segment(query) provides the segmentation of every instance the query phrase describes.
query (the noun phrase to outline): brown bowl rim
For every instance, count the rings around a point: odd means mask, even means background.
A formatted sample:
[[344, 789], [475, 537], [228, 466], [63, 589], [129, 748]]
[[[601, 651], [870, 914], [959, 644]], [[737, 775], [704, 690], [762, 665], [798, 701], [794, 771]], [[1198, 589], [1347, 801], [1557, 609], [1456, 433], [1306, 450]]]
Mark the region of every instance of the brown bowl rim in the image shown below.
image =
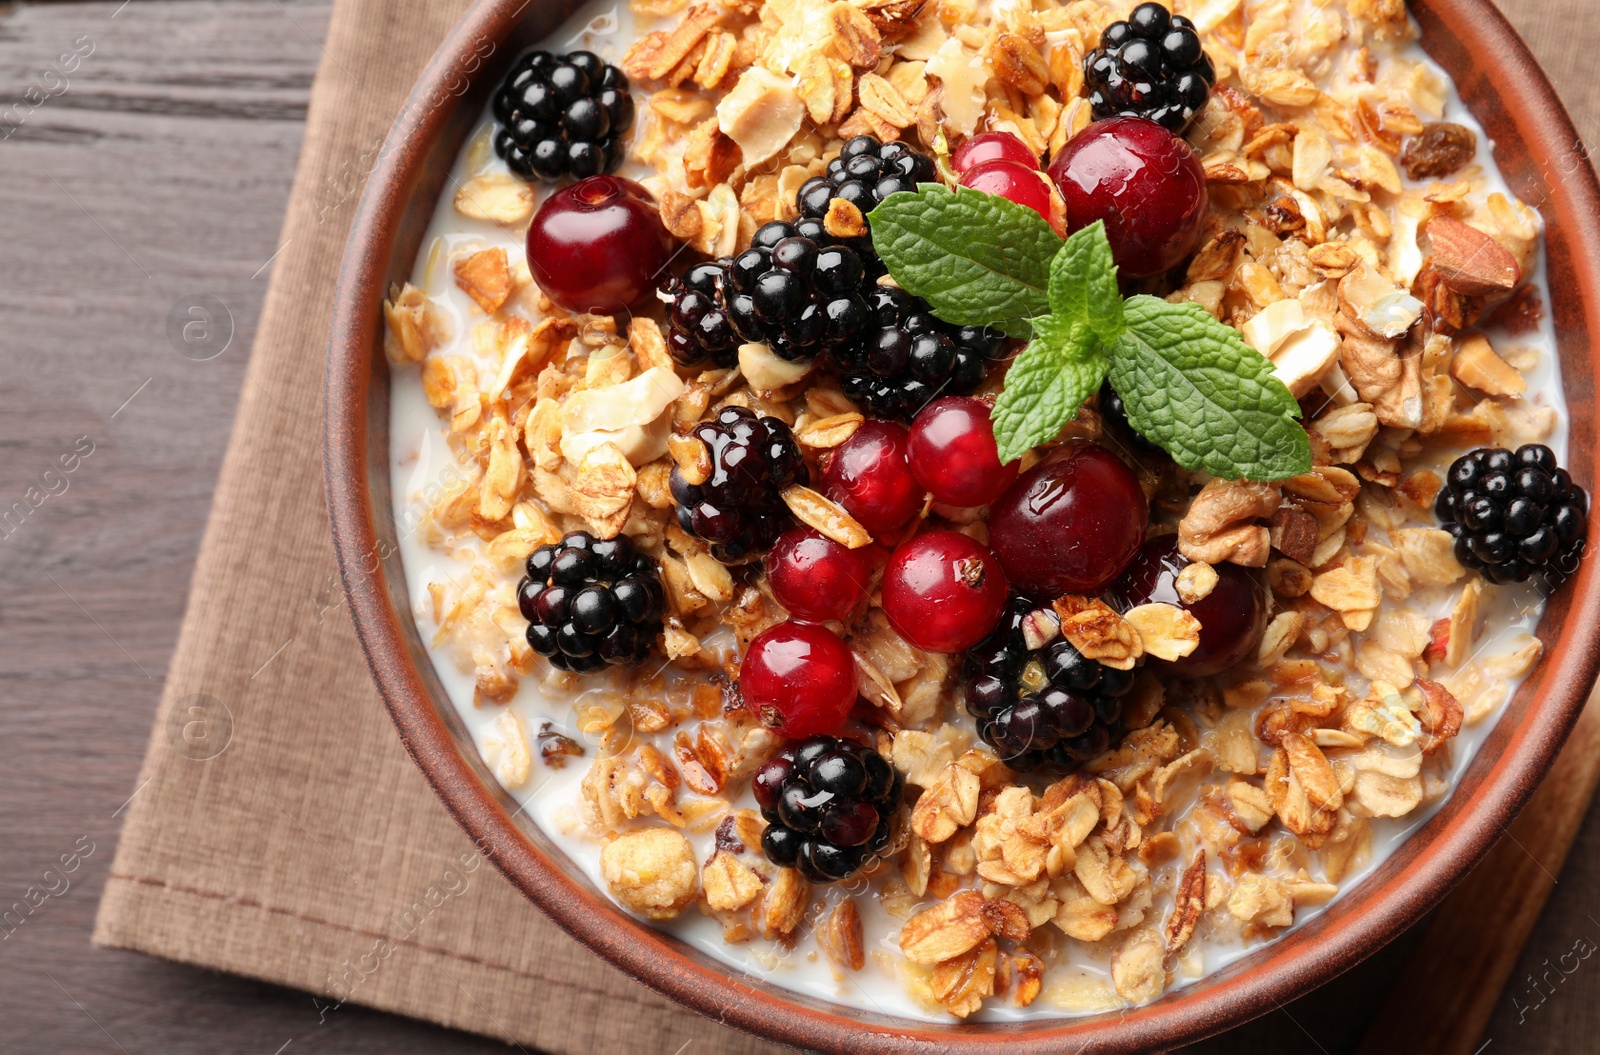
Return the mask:
[[[867, 1015], [770, 987], [756, 987], [598, 897], [536, 847], [462, 751], [419, 675], [375, 555], [385, 554], [374, 520], [369, 472], [388, 472], [370, 459], [367, 413], [373, 361], [381, 338], [378, 308], [388, 281], [398, 224], [419, 181], [427, 145], [444, 127], [463, 76], [461, 57], [509, 37], [529, 0], [478, 0], [432, 57], [389, 135], [358, 207], [338, 282], [326, 366], [323, 432], [326, 497], [343, 586], [368, 666], [407, 749], [449, 811], [513, 885], [577, 940], [653, 990], [717, 1021], [799, 1048], [853, 1054], [916, 1051], [1054, 1053], [1068, 1044], [1103, 1052], [1150, 1051], [1192, 1041], [1281, 1006], [1358, 962], [1417, 920], [1481, 859], [1539, 784], [1583, 707], [1600, 661], [1600, 580], [1588, 555], [1568, 592], [1567, 617], [1541, 663], [1533, 698], [1501, 749], [1464, 802], [1450, 798], [1450, 815], [1394, 875], [1373, 874], [1350, 893], [1354, 909], [1314, 919], [1315, 942], [1276, 941], [1204, 982], [1182, 987], [1143, 1007], [1084, 1018], [1039, 1019], [1025, 1023], [941, 1024]], [[1438, 33], [1487, 62], [1506, 121], [1543, 161], [1584, 158], [1548, 185], [1542, 210], [1548, 229], [1564, 231], [1561, 289], [1579, 297], [1590, 352], [1587, 372], [1563, 358], [1566, 387], [1591, 401], [1600, 372], [1600, 191], [1576, 130], [1548, 80], [1513, 28], [1488, 0], [1422, 0], [1410, 6], [1429, 37]], [[1600, 452], [1593, 429], [1574, 420], [1572, 453], [1593, 467]], [[1510, 707], [1527, 695], [1531, 677]]]

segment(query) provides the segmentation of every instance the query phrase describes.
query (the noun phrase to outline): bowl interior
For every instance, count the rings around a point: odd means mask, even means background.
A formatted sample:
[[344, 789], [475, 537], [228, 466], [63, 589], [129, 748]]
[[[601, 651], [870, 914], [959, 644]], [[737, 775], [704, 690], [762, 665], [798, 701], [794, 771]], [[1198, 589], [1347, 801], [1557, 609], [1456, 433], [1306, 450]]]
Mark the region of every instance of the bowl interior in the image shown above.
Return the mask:
[[[387, 140], [355, 221], [336, 303], [328, 366], [325, 429], [329, 507], [347, 596], [369, 663], [408, 749], [451, 810], [513, 883], [578, 939], [652, 987], [705, 1013], [796, 1046], [832, 1051], [905, 1051], [931, 1043], [945, 1050], [1057, 1051], [1087, 1043], [1099, 1052], [1144, 1051], [1209, 1034], [1292, 999], [1358, 961], [1420, 917], [1486, 851], [1538, 782], [1580, 710], [1597, 667], [1600, 590], [1587, 557], [1578, 579], [1551, 599], [1539, 629], [1546, 656], [1505, 710], [1447, 802], [1366, 879], [1308, 924], [1224, 969], [1136, 1010], [1020, 1024], [934, 1025], [846, 1008], [731, 975], [732, 969], [621, 913], [531, 822], [489, 772], [450, 703], [410, 613], [410, 600], [400, 564], [389, 482], [389, 369], [383, 356], [380, 301], [391, 284], [406, 281], [449, 169], [499, 77], [518, 52], [549, 35], [579, 5], [573, 0], [480, 0], [436, 55]], [[1545, 213], [1554, 324], [1571, 420], [1569, 464], [1578, 480], [1595, 479], [1594, 344], [1600, 337], [1600, 200], [1582, 143], [1531, 56], [1487, 0], [1425, 0], [1413, 6], [1427, 51], [1452, 75], [1463, 98], [1495, 143], [1495, 155], [1514, 193]]]

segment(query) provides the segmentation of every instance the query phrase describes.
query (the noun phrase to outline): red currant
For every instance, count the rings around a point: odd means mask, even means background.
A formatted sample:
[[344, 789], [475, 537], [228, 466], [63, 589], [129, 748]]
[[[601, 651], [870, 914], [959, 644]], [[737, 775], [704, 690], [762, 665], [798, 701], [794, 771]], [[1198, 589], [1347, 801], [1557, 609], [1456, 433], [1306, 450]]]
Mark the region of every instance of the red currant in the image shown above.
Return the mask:
[[784, 622], [766, 630], [752, 641], [741, 664], [740, 687], [747, 706], [767, 726], [792, 739], [837, 730], [849, 714], [858, 696], [856, 668], [852, 653], [840, 638], [821, 626]]
[[950, 653], [964, 651], [986, 638], [998, 623], [1007, 598], [1007, 579], [993, 553], [971, 537], [954, 531], [938, 530], [922, 533], [900, 546], [891, 557], [882, 582], [882, 606], [892, 626], [905, 640], [924, 651]]
[[865, 596], [871, 570], [863, 554], [842, 545], [809, 528], [796, 528], [779, 537], [767, 559], [767, 574], [774, 595], [796, 620], [811, 622], [846, 619]]
[[1137, 117], [1118, 117], [1094, 123], [1068, 142], [1049, 167], [1049, 175], [1064, 196], [1070, 230], [1075, 231], [1102, 219], [1122, 278], [1142, 278], [1165, 272], [1180, 263], [1195, 247], [1207, 210], [1208, 198], [1204, 171], [1198, 158], [1183, 139], [1152, 121]]
[[1254, 653], [1264, 627], [1267, 611], [1262, 587], [1253, 572], [1229, 562], [1214, 566], [1219, 578], [1209, 594], [1194, 603], [1183, 602], [1175, 586], [1179, 573], [1191, 563], [1178, 552], [1176, 537], [1170, 535], [1149, 540], [1123, 578], [1112, 588], [1113, 599], [1124, 611], [1145, 603], [1169, 603], [1189, 611], [1201, 624], [1200, 643], [1193, 653], [1169, 664], [1176, 674], [1190, 678], [1210, 676], [1232, 667]]
[[571, 312], [616, 313], [649, 297], [664, 274], [673, 250], [672, 240], [661, 223], [654, 201], [644, 187], [633, 181], [609, 175], [592, 176], [551, 194], [536, 213], [527, 231], [527, 258], [533, 279], [552, 302]]
[[963, 142], [951, 156], [951, 166], [959, 174], [964, 174], [969, 170], [984, 163], [999, 159], [1009, 160], [1036, 170], [1040, 168], [1038, 156], [1017, 136], [1004, 132], [985, 132], [970, 137]]
[[1111, 452], [1098, 445], [1080, 442], [1067, 446], [1025, 474], [990, 508], [990, 544], [1014, 586], [1029, 597], [1045, 601], [1067, 594], [1096, 595], [1116, 580], [1132, 562], [1144, 540], [1149, 506], [1133, 472]]
[[1031, 168], [1007, 159], [998, 159], [983, 162], [971, 168], [960, 176], [960, 185], [999, 196], [1017, 204], [1033, 209], [1048, 221], [1052, 216], [1053, 193], [1052, 186], [1035, 167]]
[[988, 405], [973, 397], [944, 397], [931, 404], [918, 414], [909, 433], [908, 459], [913, 476], [938, 502], [957, 507], [981, 506], [994, 501], [1017, 479], [1019, 463], [1000, 464]]
[[823, 477], [824, 493], [839, 503], [873, 535], [888, 533], [903, 527], [917, 515], [923, 503], [923, 492], [912, 475], [907, 459], [908, 433], [904, 426], [891, 422], [868, 420], [834, 451]]

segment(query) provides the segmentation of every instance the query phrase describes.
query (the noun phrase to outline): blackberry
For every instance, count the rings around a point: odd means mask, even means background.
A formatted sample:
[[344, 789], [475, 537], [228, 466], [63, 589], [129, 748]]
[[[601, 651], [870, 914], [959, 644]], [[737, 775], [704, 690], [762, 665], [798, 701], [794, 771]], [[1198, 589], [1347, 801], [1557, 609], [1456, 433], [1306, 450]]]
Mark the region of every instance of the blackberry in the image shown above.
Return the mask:
[[740, 340], [767, 343], [779, 357], [792, 361], [809, 361], [827, 346], [854, 343], [871, 321], [862, 293], [866, 270], [856, 251], [837, 243], [824, 232], [820, 221], [803, 220], [797, 225], [775, 220], [756, 230], [749, 247], [725, 267], [722, 287], [727, 319]]
[[671, 278], [661, 290], [660, 297], [668, 306], [669, 330], [666, 340], [669, 353], [675, 361], [684, 366], [696, 366], [709, 359], [716, 367], [731, 368], [737, 361], [737, 352], [741, 339], [733, 328], [727, 312], [724, 296], [727, 274], [726, 261], [693, 265], [681, 278]]
[[634, 104], [625, 73], [588, 51], [575, 51], [559, 57], [538, 49], [521, 56], [511, 68], [492, 100], [492, 113], [500, 126], [494, 137], [495, 150], [513, 172], [524, 179], [556, 180], [566, 175], [581, 178], [617, 169], [627, 149], [624, 139], [634, 121]]
[[865, 298], [873, 320], [859, 342], [834, 347], [833, 355], [841, 374], [841, 389], [850, 397], [866, 404], [876, 417], [910, 420], [922, 407], [939, 396], [969, 394], [984, 381], [988, 361], [999, 357], [1005, 338], [1000, 332], [981, 327], [957, 327], [934, 318], [924, 301], [895, 287], [873, 287]]
[[1084, 58], [1084, 75], [1094, 118], [1103, 119], [1119, 115], [1139, 116], [1155, 121], [1180, 136], [1207, 103], [1216, 72], [1190, 19], [1172, 15], [1160, 3], [1143, 3], [1134, 8], [1127, 21], [1114, 22], [1103, 31], [1099, 45]]
[[710, 543], [712, 555], [725, 564], [742, 564], [767, 552], [792, 519], [779, 493], [785, 488], [808, 477], [806, 467], [789, 426], [774, 417], [759, 418], [744, 406], [724, 407], [713, 421], [701, 421], [691, 433], [705, 444], [711, 459], [711, 475], [701, 484], [691, 484], [675, 466], [669, 483], [679, 524], [685, 531]]
[[1022, 630], [1023, 619], [1038, 606], [1023, 597], [1011, 598], [994, 632], [968, 653], [964, 663], [967, 711], [975, 717], [980, 735], [1011, 768], [1025, 771], [1043, 766], [1072, 771], [1113, 747], [1124, 730], [1121, 700], [1133, 686], [1136, 672], [1113, 669], [1087, 658], [1066, 640], [1058, 639], [1036, 650], [1028, 650]]
[[798, 868], [808, 879], [822, 884], [849, 877], [890, 844], [903, 794], [903, 777], [875, 751], [861, 744], [829, 736], [814, 736], [780, 752], [758, 769], [751, 786], [767, 825], [762, 837], [763, 852], [774, 865]]
[[[808, 179], [799, 189], [797, 201], [801, 217], [820, 221], [825, 217], [834, 198], [841, 198], [854, 204], [864, 216], [891, 194], [901, 191], [914, 191], [919, 183], [936, 181], [937, 175], [933, 160], [900, 141], [884, 143], [869, 134], [847, 140], [837, 158], [829, 162], [825, 174]], [[866, 266], [870, 277], [875, 278], [884, 271], [868, 236], [863, 235], [840, 243], [856, 251]]]
[[519, 584], [517, 595], [520, 610], [530, 623], [526, 635], [532, 649], [560, 669], [586, 674], [607, 665], [635, 665], [644, 661], [661, 630], [665, 596], [657, 564], [647, 555], [638, 553], [627, 536], [601, 540], [584, 531], [567, 533], [558, 543], [540, 546], [526, 560], [526, 576]]
[[1548, 446], [1528, 443], [1513, 451], [1502, 448], [1479, 448], [1453, 461], [1445, 482], [1434, 504], [1441, 524], [1454, 538], [1457, 561], [1498, 584], [1524, 582], [1536, 571], [1542, 571], [1549, 585], [1558, 585], [1575, 571], [1585, 543], [1588, 494], [1572, 480]]

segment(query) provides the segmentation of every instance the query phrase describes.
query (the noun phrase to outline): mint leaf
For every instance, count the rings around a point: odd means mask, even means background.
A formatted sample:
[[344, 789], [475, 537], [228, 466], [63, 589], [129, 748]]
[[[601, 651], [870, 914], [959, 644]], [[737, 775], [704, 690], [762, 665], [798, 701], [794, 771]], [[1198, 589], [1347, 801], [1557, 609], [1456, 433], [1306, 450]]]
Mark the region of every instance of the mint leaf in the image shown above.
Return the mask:
[[1301, 410], [1287, 388], [1272, 375], [1272, 363], [1244, 342], [1236, 330], [1223, 324], [1195, 304], [1175, 304], [1144, 295], [1129, 298], [1125, 306], [1126, 331], [1113, 347], [1109, 371], [1111, 384], [1123, 400], [1130, 423], [1141, 434], [1166, 449], [1179, 465], [1227, 479], [1279, 480], [1311, 471], [1309, 437], [1296, 421]]
[[1052, 261], [1048, 293], [1052, 314], [1082, 323], [1107, 346], [1114, 343], [1123, 332], [1124, 324], [1123, 300], [1117, 284], [1117, 272], [1102, 220], [1071, 235]]
[[939, 184], [921, 184], [918, 191], [891, 194], [869, 214], [873, 244], [895, 281], [909, 292], [928, 301], [935, 316], [957, 325], [992, 326], [1012, 336], [1026, 337], [1032, 332], [1028, 320], [1051, 312], [1048, 294], [1051, 261], [1064, 244], [1043, 218], [1033, 210], [997, 196], [965, 188], [950, 191]]
[[1098, 389], [1107, 372], [1108, 356], [1093, 332], [1084, 323], [1061, 316], [1048, 316], [1032, 320], [1034, 338], [1007, 371], [1004, 388], [990, 414], [1002, 464], [1016, 460], [1026, 451], [1057, 436], [1082, 405]]

